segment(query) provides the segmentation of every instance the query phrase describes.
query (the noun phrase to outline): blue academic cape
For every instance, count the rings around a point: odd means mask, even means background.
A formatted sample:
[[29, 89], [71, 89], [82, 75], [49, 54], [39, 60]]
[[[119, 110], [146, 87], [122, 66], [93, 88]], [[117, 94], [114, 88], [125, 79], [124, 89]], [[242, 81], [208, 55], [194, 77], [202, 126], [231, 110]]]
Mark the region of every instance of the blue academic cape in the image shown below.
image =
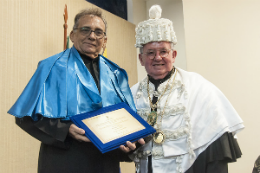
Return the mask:
[[99, 108], [123, 102], [127, 103], [135, 112], [136, 110], [128, 83], [127, 72], [114, 63], [106, 58], [100, 55], [99, 61], [100, 77], [100, 93], [91, 74], [89, 72], [75, 47], [73, 47], [39, 62], [38, 68], [18, 99], [8, 112], [8, 113], [20, 118], [26, 116], [30, 116], [34, 121], [38, 121], [39, 115], [49, 118], [61, 118], [64, 120], [69, 120], [71, 116], [99, 109]]

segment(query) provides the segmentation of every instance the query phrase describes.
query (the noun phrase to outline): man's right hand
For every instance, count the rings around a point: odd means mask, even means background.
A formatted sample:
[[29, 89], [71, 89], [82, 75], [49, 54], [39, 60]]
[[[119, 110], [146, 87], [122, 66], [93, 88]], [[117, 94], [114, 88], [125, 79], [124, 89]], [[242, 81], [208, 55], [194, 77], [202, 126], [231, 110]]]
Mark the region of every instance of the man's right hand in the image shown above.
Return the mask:
[[79, 141], [80, 142], [91, 142], [85, 135], [85, 131], [82, 129], [78, 127], [74, 124], [71, 124], [71, 125], [69, 129], [69, 135], [73, 138]]

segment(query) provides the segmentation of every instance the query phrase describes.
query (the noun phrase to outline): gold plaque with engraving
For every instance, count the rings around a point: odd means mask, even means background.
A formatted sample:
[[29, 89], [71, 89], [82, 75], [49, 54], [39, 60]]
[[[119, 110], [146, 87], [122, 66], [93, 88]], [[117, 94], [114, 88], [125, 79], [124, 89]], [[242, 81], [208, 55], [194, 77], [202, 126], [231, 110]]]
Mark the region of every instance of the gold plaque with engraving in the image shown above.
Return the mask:
[[144, 129], [146, 128], [137, 120], [126, 110], [123, 108], [112, 111], [89, 118], [82, 120], [82, 121], [102, 142], [104, 144], [114, 140]]

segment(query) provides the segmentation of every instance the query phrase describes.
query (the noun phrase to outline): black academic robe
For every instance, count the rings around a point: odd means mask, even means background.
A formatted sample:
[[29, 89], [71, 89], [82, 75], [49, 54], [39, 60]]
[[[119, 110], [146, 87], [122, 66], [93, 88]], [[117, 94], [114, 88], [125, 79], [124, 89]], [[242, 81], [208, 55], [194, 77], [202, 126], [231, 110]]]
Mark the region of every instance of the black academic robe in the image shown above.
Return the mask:
[[[41, 145], [39, 154], [38, 165], [38, 172], [41, 173], [120, 173], [119, 162], [122, 161], [131, 161], [128, 156], [119, 149], [103, 154], [90, 142], [80, 142], [72, 138], [68, 135], [69, 128], [72, 123], [71, 121], [63, 121], [59, 119], [52, 119], [43, 117], [39, 114], [39, 120], [35, 122], [29, 117], [16, 118], [16, 124], [29, 134], [40, 141], [41, 141]], [[93, 77], [99, 90], [99, 73], [98, 56], [96, 59], [92, 59], [84, 55], [81, 55], [85, 65], [88, 69]]]

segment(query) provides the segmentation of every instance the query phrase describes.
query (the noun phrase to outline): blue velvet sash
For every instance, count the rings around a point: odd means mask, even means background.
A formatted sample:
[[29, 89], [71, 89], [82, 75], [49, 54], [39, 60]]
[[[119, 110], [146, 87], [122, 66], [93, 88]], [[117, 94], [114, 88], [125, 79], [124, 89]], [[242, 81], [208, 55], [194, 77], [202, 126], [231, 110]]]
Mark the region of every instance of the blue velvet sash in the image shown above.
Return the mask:
[[100, 94], [92, 76], [84, 64], [84, 63], [76, 49], [73, 46], [72, 48], [48, 58], [40, 62], [36, 71], [24, 90], [16, 102], [11, 108], [8, 113], [20, 118], [26, 116], [30, 116], [35, 121], [39, 120], [38, 114], [48, 118], [61, 118], [68, 121], [70, 116], [91, 111], [104, 107], [122, 102], [126, 102], [135, 112], [136, 110], [128, 83], [128, 78], [126, 72], [113, 62], [100, 55], [99, 61], [100, 77]]

